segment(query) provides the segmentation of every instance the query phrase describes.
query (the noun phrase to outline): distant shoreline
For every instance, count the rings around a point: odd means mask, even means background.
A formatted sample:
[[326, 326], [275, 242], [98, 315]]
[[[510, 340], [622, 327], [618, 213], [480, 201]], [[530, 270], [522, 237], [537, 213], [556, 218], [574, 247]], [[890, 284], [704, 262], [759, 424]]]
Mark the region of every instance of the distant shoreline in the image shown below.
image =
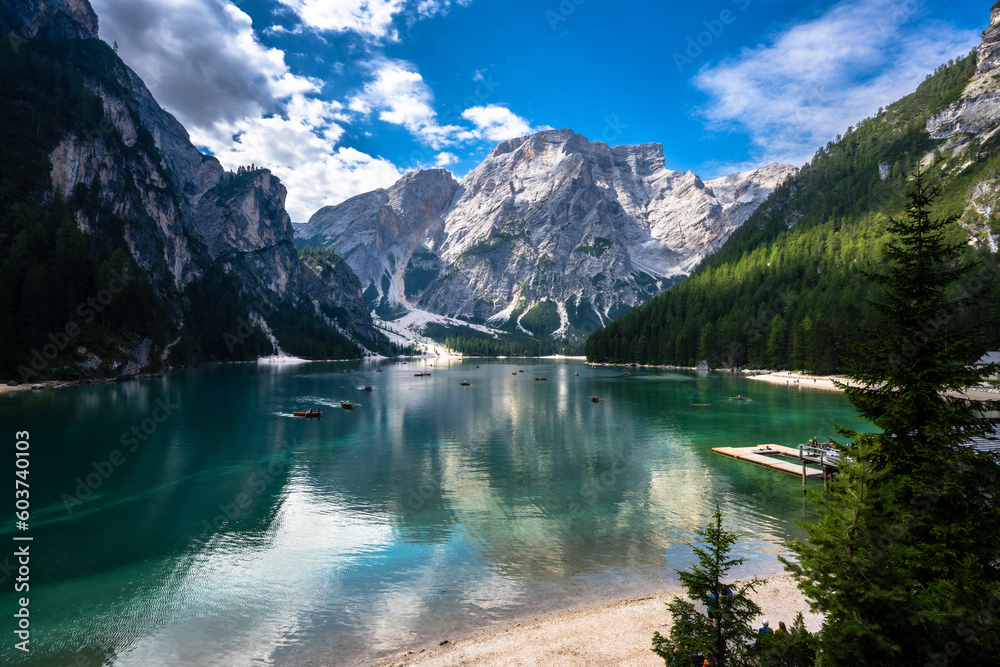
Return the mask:
[[850, 380], [846, 377], [837, 375], [825, 376], [816, 376], [800, 373], [778, 372], [772, 372], [767, 374], [757, 375], [746, 375], [748, 379], [799, 388], [816, 389], [843, 393], [843, 388], [836, 385], [834, 381], [850, 384]]
[[[837, 381], [850, 386], [852, 382], [848, 377], [837, 375], [817, 376], [800, 373], [793, 373], [781, 371], [758, 375], [747, 375], [748, 379], [750, 379], [802, 389], [816, 389], [843, 393], [844, 389], [833, 383]], [[944, 392], [943, 395], [956, 398], [962, 398], [974, 401], [995, 401], [1000, 400], [1000, 393], [977, 389], [969, 389], [963, 393], [951, 391]]]

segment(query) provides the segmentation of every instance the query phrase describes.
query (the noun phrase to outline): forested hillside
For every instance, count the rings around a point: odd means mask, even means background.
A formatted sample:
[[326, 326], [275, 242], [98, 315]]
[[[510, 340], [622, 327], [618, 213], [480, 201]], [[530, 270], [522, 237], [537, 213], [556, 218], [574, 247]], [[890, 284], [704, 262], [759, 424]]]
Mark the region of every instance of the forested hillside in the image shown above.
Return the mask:
[[[78, 346], [101, 355], [122, 344], [138, 344], [139, 340], [128, 341], [123, 331], [146, 331], [161, 345], [166, 344], [170, 307], [154, 295], [147, 278], [138, 273], [115, 226], [122, 224], [113, 216], [99, 217], [100, 209], [90, 194], [99, 184], [48, 197], [47, 192], [51, 187], [49, 154], [65, 133], [87, 134], [107, 127], [100, 98], [83, 85], [78, 70], [90, 71], [101, 48], [91, 44], [38, 40], [14, 47], [8, 39], [0, 40], [0, 110], [5, 121], [0, 126], [0, 165], [4, 166], [0, 188], [0, 316], [0, 368], [13, 372], [19, 364], [31, 370], [36, 377], [48, 376], [69, 346], [68, 357]], [[98, 219], [104, 233], [85, 237], [73, 217]], [[106, 303], [87, 304], [87, 298], [99, 298], [99, 288], [122, 288]], [[108, 141], [127, 151], [116, 133], [106, 133]], [[44, 353], [32, 364], [33, 352]]]
[[[941, 188], [936, 214], [960, 216], [973, 185], [1000, 172], [1000, 135], [994, 133], [984, 140], [976, 139], [959, 155], [940, 148], [941, 141], [932, 139], [926, 130], [927, 119], [959, 98], [976, 69], [975, 53], [939, 68], [912, 94], [858, 124], [820, 150], [803, 170], [780, 186], [716, 254], [707, 259], [690, 278], [592, 335], [587, 344], [587, 359], [600, 362], [692, 365], [705, 358], [714, 366], [784, 368], [826, 373], [835, 371], [847, 349], [844, 340], [870, 321], [871, 311], [866, 302], [874, 288], [864, 272], [879, 272], [878, 260], [887, 241], [886, 218], [902, 214], [905, 192], [915, 171], [922, 168], [929, 182]], [[974, 283], [965, 287], [983, 296], [983, 307], [977, 311], [947, 314], [951, 325], [978, 318], [998, 319], [996, 271], [977, 272]], [[992, 255], [987, 248], [970, 245], [965, 260]], [[956, 222], [949, 230], [953, 240], [964, 240], [969, 233]], [[992, 344], [1000, 339], [1000, 328], [991, 328]], [[996, 259], [989, 256], [987, 266], [996, 267]]]

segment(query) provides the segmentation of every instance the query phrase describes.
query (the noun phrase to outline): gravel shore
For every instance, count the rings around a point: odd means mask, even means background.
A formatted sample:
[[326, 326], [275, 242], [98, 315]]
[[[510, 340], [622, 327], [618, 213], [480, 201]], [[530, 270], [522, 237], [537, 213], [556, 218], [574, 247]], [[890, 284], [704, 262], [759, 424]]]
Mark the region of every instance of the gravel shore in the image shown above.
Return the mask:
[[[666, 593], [653, 596], [621, 601], [593, 608], [562, 613], [479, 634], [460, 640], [422, 649], [416, 649], [378, 663], [376, 667], [450, 667], [480, 665], [495, 667], [516, 667], [542, 665], [555, 667], [662, 666], [664, 661], [650, 651], [653, 632], [667, 633], [670, 626], [670, 614], [665, 605], [678, 593]], [[802, 611], [809, 630], [819, 630], [822, 617], [809, 611], [807, 602], [791, 577], [785, 575], [769, 578], [753, 597], [774, 628], [782, 620], [789, 626], [798, 611]]]

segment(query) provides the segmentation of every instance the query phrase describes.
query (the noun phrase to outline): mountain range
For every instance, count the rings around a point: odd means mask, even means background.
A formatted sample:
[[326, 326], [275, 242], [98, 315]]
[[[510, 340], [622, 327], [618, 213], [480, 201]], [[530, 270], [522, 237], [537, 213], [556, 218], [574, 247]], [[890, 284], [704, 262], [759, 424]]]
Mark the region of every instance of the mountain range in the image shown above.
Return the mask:
[[778, 164], [705, 182], [695, 174], [667, 169], [661, 144], [611, 147], [562, 128], [502, 142], [460, 182], [444, 169], [408, 173], [391, 187], [359, 195], [339, 205], [322, 208], [295, 231], [298, 243], [328, 248], [340, 254], [361, 280], [367, 299], [381, 319], [396, 320], [415, 310], [529, 335], [579, 338], [602, 326], [676, 282], [723, 244], [780, 183], [797, 171], [794, 167]]
[[[268, 170], [250, 164], [230, 172], [194, 147], [181, 123], [159, 106], [141, 79], [97, 35], [97, 18], [87, 0], [0, 0], [0, 50], [5, 66], [0, 73], [0, 164], [0, 367], [26, 380], [55, 375], [79, 377], [130, 375], [170, 365], [287, 353], [310, 358], [356, 357], [369, 352], [393, 354], [412, 341], [435, 339], [463, 351], [500, 354], [552, 351], [588, 336], [587, 353], [593, 360], [766, 365], [830, 370], [847, 334], [867, 319], [868, 286], [858, 271], [878, 262], [885, 216], [902, 211], [902, 195], [917, 168], [941, 188], [941, 210], [958, 216], [972, 252], [994, 257], [1000, 232], [1000, 10], [995, 9], [977, 53], [942, 66], [912, 94], [849, 129], [800, 170], [779, 164], [711, 180], [667, 168], [661, 144], [612, 147], [561, 128], [503, 141], [463, 179], [441, 169], [408, 173], [395, 184], [319, 210], [304, 224], [293, 226], [284, 208], [285, 188]], [[988, 306], [974, 316], [997, 316]]]

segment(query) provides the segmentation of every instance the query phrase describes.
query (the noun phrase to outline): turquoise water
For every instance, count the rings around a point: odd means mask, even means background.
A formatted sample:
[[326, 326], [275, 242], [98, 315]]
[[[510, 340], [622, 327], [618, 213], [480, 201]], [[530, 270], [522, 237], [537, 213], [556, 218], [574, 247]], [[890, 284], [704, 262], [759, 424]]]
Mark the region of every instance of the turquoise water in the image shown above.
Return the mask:
[[[296, 665], [311, 660], [337, 665], [362, 664], [403, 649], [460, 637], [474, 629], [552, 610], [674, 587], [673, 570], [689, 563], [687, 540], [720, 502], [729, 527], [741, 531], [748, 572], [777, 572], [784, 541], [801, 533], [793, 521], [811, 516], [801, 494], [801, 479], [710, 453], [715, 445], [792, 444], [833, 433], [829, 420], [857, 426], [851, 407], [840, 394], [756, 383], [725, 373], [693, 375], [665, 370], [590, 368], [579, 362], [445, 362], [322, 363], [287, 366], [227, 365], [172, 372], [162, 379], [0, 397], [0, 426], [12, 461], [15, 431], [30, 431], [31, 519], [23, 534], [5, 519], [1, 539], [10, 546], [14, 534], [31, 536], [31, 654], [17, 652], [10, 632], [0, 649], [2, 664], [63, 665]], [[0, 589], [0, 610], [10, 620], [19, 598], [9, 576]], [[293, 418], [292, 409], [322, 408], [322, 420]], [[338, 409], [341, 399], [361, 403], [352, 411]], [[728, 400], [739, 393], [753, 398], [748, 403]]]

